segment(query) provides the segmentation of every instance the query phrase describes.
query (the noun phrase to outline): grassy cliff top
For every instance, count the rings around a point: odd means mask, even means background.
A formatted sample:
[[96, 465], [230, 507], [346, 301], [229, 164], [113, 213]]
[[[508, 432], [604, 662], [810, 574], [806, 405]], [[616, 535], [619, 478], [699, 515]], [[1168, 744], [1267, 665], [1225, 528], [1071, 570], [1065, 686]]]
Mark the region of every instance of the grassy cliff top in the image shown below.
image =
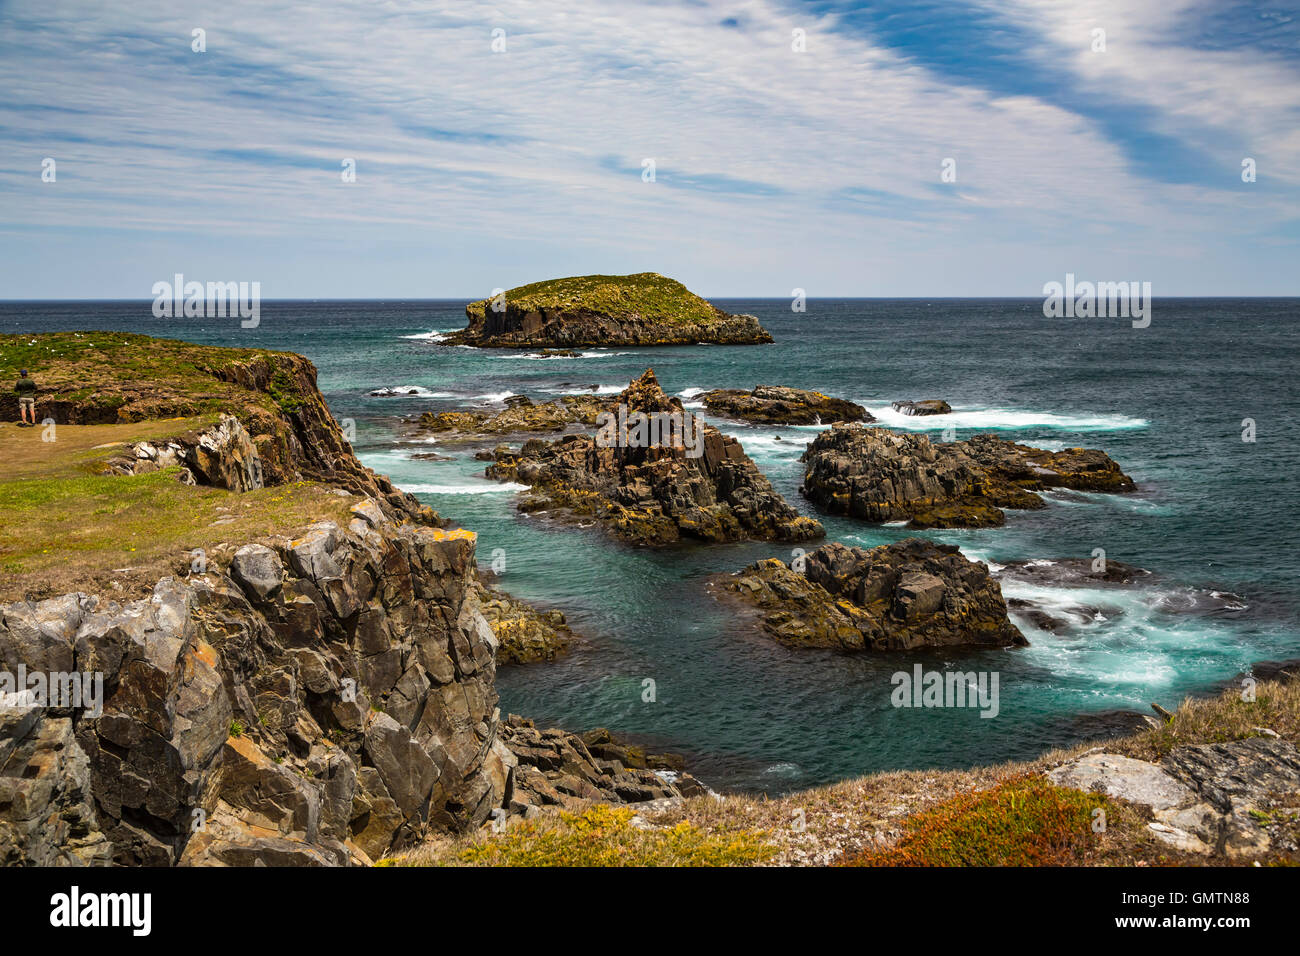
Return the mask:
[[278, 534], [291, 534], [319, 519], [345, 524], [354, 498], [342, 497], [316, 482], [299, 482], [238, 493], [217, 488], [186, 485], [177, 480], [178, 468], [131, 476], [104, 473], [103, 461], [135, 441], [159, 441], [211, 423], [215, 415], [186, 419], [95, 425], [59, 425], [52, 437], [41, 427], [21, 429], [11, 422], [0, 422], [0, 565], [0, 602], [53, 596], [79, 590], [123, 600], [145, 596], [160, 576], [186, 572], [197, 548], [211, 555]]
[[[81, 331], [0, 336], [0, 391], [8, 392], [24, 367], [38, 384], [39, 398], [67, 403], [88, 411], [84, 418], [139, 420], [236, 411], [239, 406], [255, 405], [268, 411], [290, 411], [303, 397], [288, 371], [306, 361], [293, 354], [262, 349], [207, 346], [125, 332]], [[266, 392], [225, 381], [235, 367], [257, 362], [274, 369]]]
[[[712, 322], [725, 314], [706, 300], [691, 292], [681, 283], [655, 273], [624, 275], [590, 275], [547, 280], [516, 287], [505, 292], [506, 306], [513, 311], [561, 310], [584, 311], [610, 316], [638, 315], [647, 320], [683, 324]], [[470, 303], [466, 309], [471, 315], [482, 316], [489, 304], [487, 299]]]

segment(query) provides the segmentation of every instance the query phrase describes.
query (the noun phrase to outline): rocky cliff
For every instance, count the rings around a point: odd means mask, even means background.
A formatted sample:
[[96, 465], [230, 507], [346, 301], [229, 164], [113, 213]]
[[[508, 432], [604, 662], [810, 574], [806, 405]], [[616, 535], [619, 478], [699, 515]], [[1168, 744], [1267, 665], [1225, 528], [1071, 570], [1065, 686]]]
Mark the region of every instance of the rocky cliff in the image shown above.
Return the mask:
[[[498, 642], [479, 598], [512, 640], [506, 660], [539, 659], [559, 652], [565, 622], [484, 587], [477, 577], [474, 533], [441, 528], [436, 515], [358, 463], [316, 389], [314, 368], [299, 357], [156, 343], [131, 370], [111, 376], [103, 362], [124, 343], [82, 342], [76, 337], [46, 337], [45, 394], [69, 394], [67, 384], [91, 382], [57, 405], [62, 414], [91, 423], [83, 432], [71, 426], [39, 461], [42, 483], [94, 480], [97, 495], [126, 494], [140, 482], [176, 501], [170, 514], [187, 536], [222, 534], [228, 517], [211, 521], [213, 489], [223, 515], [259, 500], [264, 523], [248, 538], [167, 555], [170, 568], [141, 599], [78, 591], [0, 604], [0, 865], [362, 865], [436, 834], [468, 831], [499, 814], [528, 814], [550, 804], [679, 797], [674, 784], [563, 731], [536, 731], [520, 720], [504, 733], [494, 683]], [[287, 525], [283, 513], [293, 494], [263, 487], [289, 482], [328, 505], [307, 511], [335, 515], [305, 527]], [[120, 564], [121, 545], [82, 558], [88, 575], [96, 558]], [[99, 445], [101, 422], [112, 412], [114, 442]], [[149, 417], [164, 411], [183, 417], [188, 428]], [[142, 378], [159, 386], [152, 400], [136, 383]]]
[[135, 473], [176, 464], [185, 467], [196, 482], [235, 490], [314, 480], [375, 499], [381, 506], [425, 523], [437, 523], [437, 516], [413, 497], [394, 488], [388, 478], [375, 473], [357, 461], [342, 427], [333, 417], [318, 389], [316, 367], [302, 355], [258, 349], [221, 348], [132, 334], [87, 331], [25, 336], [0, 336], [0, 375], [17, 366], [29, 368], [38, 384], [37, 419], [51, 418], [59, 425], [95, 425], [178, 420], [177, 433], [163, 441], [136, 443], [106, 463], [114, 471]]
[[507, 798], [514, 758], [497, 737], [494, 653], [497, 645], [473, 594], [474, 538], [470, 533], [392, 524], [372, 499], [358, 504], [348, 528], [322, 524], [291, 540], [239, 548], [229, 565], [159, 582], [151, 599], [121, 605], [86, 594], [0, 607], [0, 658], [8, 672], [102, 674], [102, 712], [12, 698], [5, 712], [15, 744], [0, 781], [0, 856], [12, 862], [103, 862], [150, 865], [279, 863], [313, 865], [363, 862], [418, 840], [431, 829], [460, 830], [478, 825]]

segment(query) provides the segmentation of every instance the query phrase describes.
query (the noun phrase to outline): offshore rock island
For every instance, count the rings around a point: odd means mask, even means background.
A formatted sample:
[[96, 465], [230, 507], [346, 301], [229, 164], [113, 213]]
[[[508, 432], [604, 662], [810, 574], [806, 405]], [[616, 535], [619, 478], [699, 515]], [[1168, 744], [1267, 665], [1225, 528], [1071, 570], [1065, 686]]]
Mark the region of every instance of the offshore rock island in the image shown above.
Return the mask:
[[686, 289], [682, 284], [653, 272], [622, 276], [591, 275], [543, 281], [510, 289], [493, 299], [480, 300], [466, 305], [467, 327], [442, 339], [443, 344], [493, 348], [557, 348], [712, 344], [743, 345], [772, 343], [773, 339], [754, 316], [728, 314]]

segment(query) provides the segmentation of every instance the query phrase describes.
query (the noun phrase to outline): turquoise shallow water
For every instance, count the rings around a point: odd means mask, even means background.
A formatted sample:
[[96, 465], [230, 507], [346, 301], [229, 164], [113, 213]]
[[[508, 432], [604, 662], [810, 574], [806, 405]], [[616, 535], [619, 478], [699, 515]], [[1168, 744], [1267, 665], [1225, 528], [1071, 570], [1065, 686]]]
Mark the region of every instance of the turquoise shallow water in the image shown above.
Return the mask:
[[[770, 347], [588, 350], [581, 359], [538, 360], [516, 354], [442, 347], [430, 333], [463, 325], [462, 302], [266, 302], [258, 330], [241, 330], [236, 322], [154, 320], [146, 303], [0, 304], [0, 332], [113, 327], [210, 343], [291, 349], [312, 357], [333, 411], [358, 422], [357, 449], [364, 461], [479, 535], [480, 561], [504, 555], [503, 586], [518, 596], [562, 609], [585, 640], [559, 663], [500, 671], [501, 708], [575, 730], [603, 725], [689, 755], [698, 774], [715, 786], [777, 792], [885, 768], [958, 766], [1025, 757], [1080, 738], [1094, 726], [1079, 716], [1176, 702], [1182, 694], [1208, 691], [1256, 661], [1300, 656], [1296, 540], [1300, 503], [1294, 371], [1300, 359], [1297, 300], [1157, 300], [1150, 329], [1136, 330], [1123, 320], [1048, 320], [1036, 300], [813, 300], [806, 314], [794, 315], [783, 300], [718, 300], [724, 309], [756, 313], [779, 340]], [[1087, 605], [1101, 614], [1055, 637], [1018, 618], [1032, 645], [1028, 649], [878, 657], [789, 651], [743, 628], [703, 589], [703, 577], [790, 550], [778, 545], [688, 546], [657, 552], [628, 548], [600, 534], [516, 514], [512, 489], [485, 480], [471, 449], [412, 444], [403, 418], [525, 392], [536, 399], [595, 386], [611, 394], [650, 366], [666, 389], [690, 402], [698, 389], [772, 383], [814, 388], [863, 403], [889, 426], [939, 431], [954, 425], [958, 439], [987, 430], [1042, 447], [1093, 445], [1107, 450], [1141, 485], [1131, 496], [1058, 494], [1043, 512], [1013, 512], [1005, 528], [932, 534], [992, 563], [1091, 556], [1093, 549], [1157, 572], [1142, 588], [1087, 590], [1005, 583], [1005, 593], [1057, 606]], [[890, 676], [920, 664], [1000, 673], [1000, 714], [983, 720], [977, 710], [892, 708]], [[800, 451], [815, 429], [755, 428], [723, 422], [789, 500], [813, 514], [798, 494]], [[830, 538], [870, 546], [906, 535], [903, 530], [823, 517]], [[905, 419], [887, 412], [892, 399], [945, 397], [957, 412], [941, 419]], [[1187, 610], [1213, 592], [1240, 594], [1244, 609]], [[367, 393], [381, 386], [418, 386], [419, 396], [376, 398]], [[1242, 418], [1255, 419], [1258, 441], [1241, 442]], [[410, 455], [434, 449], [451, 461], [415, 461]], [[655, 681], [657, 701], [642, 702], [644, 680]]]

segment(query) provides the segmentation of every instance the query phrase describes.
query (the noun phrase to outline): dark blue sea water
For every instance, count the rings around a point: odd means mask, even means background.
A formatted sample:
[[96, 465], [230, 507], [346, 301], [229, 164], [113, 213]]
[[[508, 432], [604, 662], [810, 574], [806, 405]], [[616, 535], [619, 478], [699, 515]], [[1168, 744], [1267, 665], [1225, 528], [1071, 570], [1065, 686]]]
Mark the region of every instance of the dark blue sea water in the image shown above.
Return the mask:
[[[334, 414], [358, 421], [357, 450], [364, 461], [479, 535], [480, 561], [504, 555], [503, 586], [518, 596], [562, 609], [585, 641], [561, 662], [500, 671], [502, 709], [575, 730], [601, 725], [689, 755], [698, 775], [715, 786], [777, 792], [886, 768], [959, 766], [1027, 757], [1080, 738], [1088, 725], [1078, 715], [1177, 703], [1184, 694], [1206, 692], [1256, 661], [1300, 656], [1297, 464], [1300, 454], [1294, 374], [1300, 363], [1300, 300], [1156, 300], [1151, 327], [1136, 330], [1124, 319], [1045, 319], [1038, 300], [813, 300], [805, 314], [793, 314], [785, 300], [717, 300], [727, 311], [756, 313], [778, 341], [771, 346], [590, 350], [578, 359], [537, 359], [523, 354], [440, 346], [434, 333], [463, 326], [463, 302], [264, 302], [260, 328], [244, 331], [235, 320], [154, 320], [148, 303], [0, 303], [0, 332], [87, 329], [128, 330], [214, 344], [288, 349], [311, 357]], [[1158, 572], [1153, 583], [1122, 592], [1004, 584], [1005, 593], [1056, 606], [1097, 606], [1101, 615], [1055, 636], [1017, 619], [1033, 646], [1018, 650], [882, 656], [790, 651], [742, 628], [702, 587], [703, 576], [790, 551], [778, 545], [690, 546], [658, 552], [628, 548], [601, 535], [516, 514], [512, 489], [487, 481], [471, 450], [416, 443], [402, 419], [474, 403], [488, 406], [517, 391], [539, 399], [592, 386], [612, 394], [650, 366], [666, 390], [691, 401], [697, 390], [771, 383], [814, 388], [863, 403], [889, 426], [939, 432], [953, 424], [958, 438], [989, 431], [1042, 447], [1097, 446], [1109, 452], [1141, 485], [1134, 496], [1055, 494], [1042, 512], [1012, 512], [1005, 528], [932, 533], [996, 567], [1011, 560], [1088, 558], [1093, 551]], [[890, 675], [916, 664], [1000, 673], [1000, 714], [983, 720], [977, 710], [892, 708]], [[724, 423], [790, 501], [812, 514], [798, 494], [798, 455], [815, 428], [756, 428]], [[901, 537], [904, 530], [823, 517], [830, 538], [868, 546]], [[890, 400], [947, 398], [955, 415], [909, 420], [888, 411]], [[1240, 594], [1245, 609], [1184, 610], [1213, 591]], [[380, 386], [419, 386], [420, 396], [376, 399], [367, 393]], [[452, 461], [416, 461], [411, 454], [436, 449]], [[1257, 442], [1241, 441], [1245, 418], [1256, 422]], [[656, 702], [642, 701], [645, 679], [655, 681]]]

